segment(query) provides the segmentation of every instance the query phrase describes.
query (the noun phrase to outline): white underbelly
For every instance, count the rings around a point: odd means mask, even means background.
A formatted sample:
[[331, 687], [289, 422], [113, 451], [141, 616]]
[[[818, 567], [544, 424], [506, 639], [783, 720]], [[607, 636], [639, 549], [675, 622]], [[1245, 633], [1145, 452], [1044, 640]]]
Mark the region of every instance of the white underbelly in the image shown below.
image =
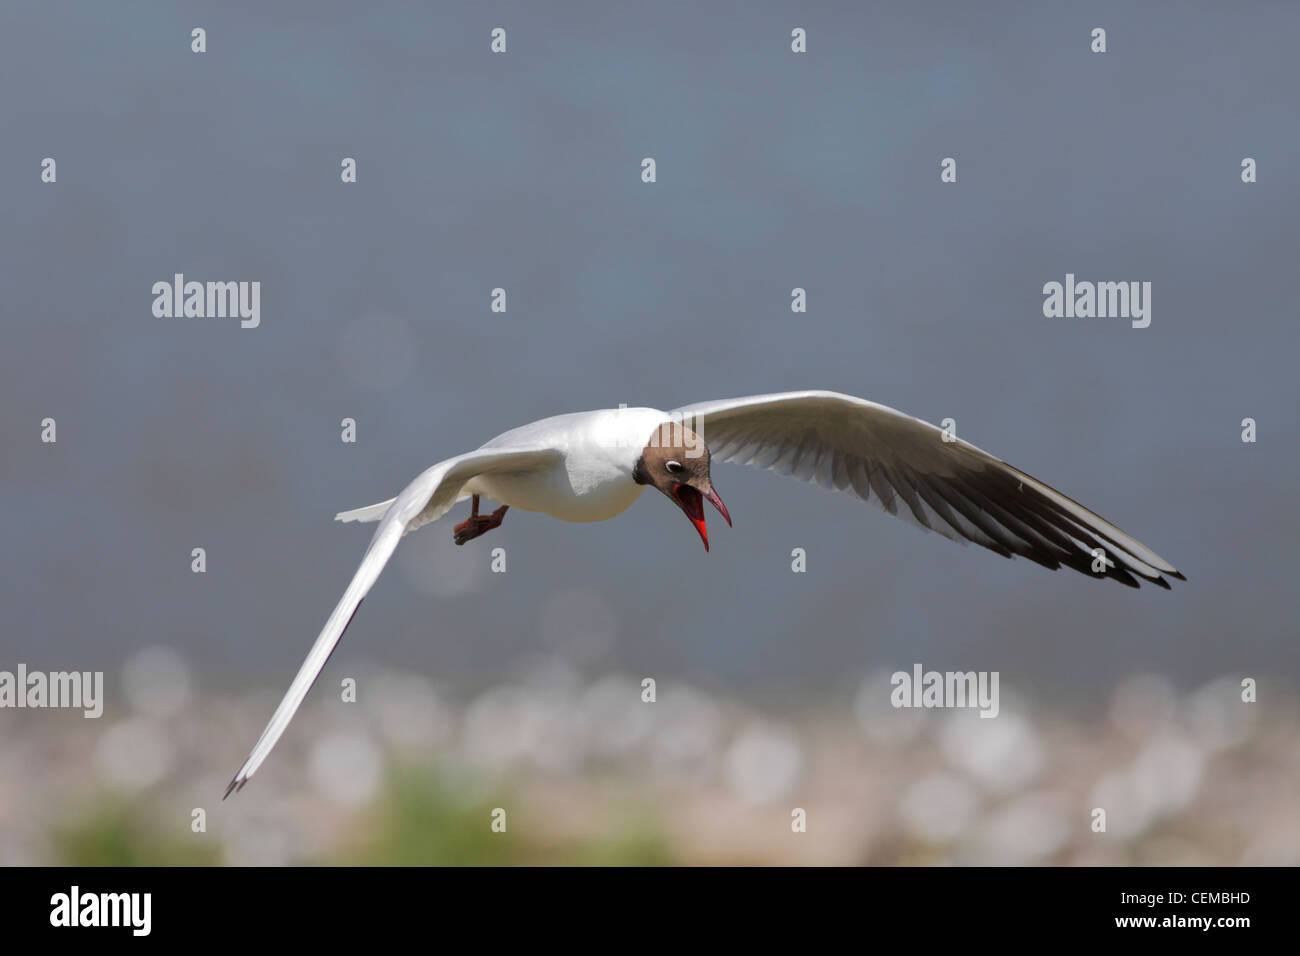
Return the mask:
[[568, 522], [590, 522], [606, 520], [623, 512], [637, 500], [645, 487], [627, 479], [580, 484], [575, 485], [566, 471], [561, 468], [540, 475], [533, 473], [522, 475], [502, 474], [480, 475], [465, 484], [463, 493], [475, 494], [522, 510], [540, 512]]

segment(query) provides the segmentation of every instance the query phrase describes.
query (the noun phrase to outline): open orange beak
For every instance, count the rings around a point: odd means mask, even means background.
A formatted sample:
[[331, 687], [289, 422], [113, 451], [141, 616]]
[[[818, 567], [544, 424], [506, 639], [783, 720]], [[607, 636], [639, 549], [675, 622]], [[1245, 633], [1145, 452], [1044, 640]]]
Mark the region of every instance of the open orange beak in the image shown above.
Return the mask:
[[719, 511], [730, 527], [732, 523], [726, 506], [712, 487], [704, 494], [694, 487], [684, 484], [676, 484], [673, 488], [673, 496], [683, 511], [695, 526], [708, 553], [709, 549], [707, 527], [703, 510], [703, 502], [705, 498]]

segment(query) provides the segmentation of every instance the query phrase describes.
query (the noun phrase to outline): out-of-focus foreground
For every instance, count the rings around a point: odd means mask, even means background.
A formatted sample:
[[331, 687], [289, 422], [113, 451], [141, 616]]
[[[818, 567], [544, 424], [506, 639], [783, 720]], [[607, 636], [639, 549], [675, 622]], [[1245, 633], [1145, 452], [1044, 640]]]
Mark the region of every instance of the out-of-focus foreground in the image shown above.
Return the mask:
[[[1000, 714], [893, 709], [889, 674], [869, 675], [854, 692], [798, 714], [773, 715], [678, 684], [659, 683], [654, 703], [644, 701], [641, 679], [628, 675], [585, 676], [552, 659], [463, 703], [442, 695], [423, 677], [380, 671], [359, 677], [355, 704], [321, 682], [270, 760], [243, 791], [222, 803], [224, 785], [276, 702], [273, 691], [243, 699], [195, 694], [185, 658], [165, 647], [137, 652], [117, 676], [133, 713], [88, 720], [78, 713], [12, 712], [0, 739], [0, 864], [265, 864], [314, 863], [423, 864], [1299, 864], [1300, 713], [1294, 691], [1269, 687], [1266, 702], [1245, 703], [1235, 675], [1181, 693], [1159, 676], [1130, 677], [1114, 689], [1106, 712], [1082, 718], [1003, 694]], [[795, 832], [796, 807], [806, 812], [806, 832]]]

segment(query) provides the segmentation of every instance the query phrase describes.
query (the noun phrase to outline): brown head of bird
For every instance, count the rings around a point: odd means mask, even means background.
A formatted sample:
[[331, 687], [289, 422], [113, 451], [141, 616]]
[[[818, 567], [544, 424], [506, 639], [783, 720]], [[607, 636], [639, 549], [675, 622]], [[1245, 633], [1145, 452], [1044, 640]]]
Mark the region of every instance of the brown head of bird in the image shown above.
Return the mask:
[[666, 422], [655, 428], [634, 468], [634, 478], [638, 483], [653, 486], [678, 505], [695, 527], [708, 551], [709, 543], [702, 501], [707, 500], [719, 511], [730, 526], [731, 521], [727, 508], [713, 487], [710, 474], [710, 456], [708, 448], [698, 434], [678, 422]]

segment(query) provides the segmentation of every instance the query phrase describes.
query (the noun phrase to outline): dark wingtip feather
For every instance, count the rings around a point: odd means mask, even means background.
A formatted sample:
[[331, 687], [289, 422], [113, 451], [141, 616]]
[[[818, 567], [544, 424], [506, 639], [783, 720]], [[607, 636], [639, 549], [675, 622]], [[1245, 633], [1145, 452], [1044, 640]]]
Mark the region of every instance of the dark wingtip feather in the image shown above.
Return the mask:
[[1107, 568], [1106, 572], [1096, 576], [1103, 577], [1108, 577], [1132, 588], [1140, 588], [1140, 583], [1129, 571], [1117, 565]]
[[237, 773], [230, 782], [222, 798], [223, 801], [230, 796], [231, 793], [241, 789], [245, 781], [241, 781]]

